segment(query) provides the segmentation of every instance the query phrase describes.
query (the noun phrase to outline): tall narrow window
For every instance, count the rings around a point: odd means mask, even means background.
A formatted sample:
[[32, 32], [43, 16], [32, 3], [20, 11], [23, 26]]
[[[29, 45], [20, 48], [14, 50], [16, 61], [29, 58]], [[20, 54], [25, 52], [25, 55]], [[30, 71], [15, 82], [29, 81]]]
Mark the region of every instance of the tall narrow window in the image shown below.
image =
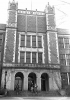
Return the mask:
[[26, 52], [26, 63], [30, 63], [30, 52]]
[[25, 53], [24, 52], [20, 52], [20, 63], [24, 63]]
[[36, 36], [32, 36], [32, 47], [36, 47]]
[[62, 65], [66, 65], [66, 63], [65, 54], [60, 54], [60, 64]]
[[21, 47], [24, 47], [25, 45], [25, 35], [21, 35]]
[[2, 45], [3, 39], [3, 35], [1, 33], [0, 38], [0, 60], [1, 62], [1, 57]]
[[59, 46], [60, 49], [65, 47], [64, 46], [63, 38], [58, 38]]
[[33, 52], [32, 55], [32, 63], [36, 63], [36, 52]]
[[42, 53], [38, 53], [38, 63], [42, 63]]
[[69, 38], [64, 38], [65, 47], [67, 50], [70, 46], [69, 42]]
[[42, 36], [38, 36], [38, 47], [40, 47], [41, 49], [42, 45]]
[[25, 46], [30, 47], [30, 35], [27, 35], [27, 45]]

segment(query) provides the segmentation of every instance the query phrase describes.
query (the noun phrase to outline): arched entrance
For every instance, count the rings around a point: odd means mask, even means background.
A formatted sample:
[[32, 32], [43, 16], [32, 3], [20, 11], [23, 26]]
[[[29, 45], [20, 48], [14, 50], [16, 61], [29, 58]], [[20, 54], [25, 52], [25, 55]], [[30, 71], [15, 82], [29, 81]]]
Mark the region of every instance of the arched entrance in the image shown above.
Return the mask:
[[49, 89], [49, 77], [47, 73], [43, 73], [41, 76], [41, 91], [48, 91]]
[[15, 83], [14, 90], [15, 90], [17, 85], [19, 85], [19, 90], [21, 91], [23, 88], [23, 81], [24, 77], [22, 73], [21, 72], [17, 72], [19, 73], [16, 73], [15, 78]]
[[32, 72], [32, 74], [31, 72], [28, 76], [28, 89], [30, 92], [31, 89], [32, 84], [34, 86], [36, 82], [36, 74]]

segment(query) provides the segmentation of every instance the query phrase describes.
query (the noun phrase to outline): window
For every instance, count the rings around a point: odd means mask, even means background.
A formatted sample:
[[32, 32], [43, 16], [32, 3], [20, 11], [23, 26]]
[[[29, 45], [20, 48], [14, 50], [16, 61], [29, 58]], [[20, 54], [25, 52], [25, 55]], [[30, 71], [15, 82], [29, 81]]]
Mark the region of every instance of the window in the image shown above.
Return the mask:
[[38, 63], [42, 63], [42, 53], [38, 53]]
[[30, 47], [30, 35], [27, 35], [27, 45], [25, 46]]
[[60, 59], [60, 64], [62, 65], [66, 65], [66, 60], [64, 59]]
[[66, 65], [66, 63], [65, 54], [60, 54], [60, 64], [62, 65]]
[[69, 38], [64, 38], [65, 48], [69, 48]]
[[70, 59], [70, 54], [66, 54], [66, 59]]
[[20, 63], [24, 63], [25, 53], [24, 52], [20, 52]]
[[38, 36], [38, 47], [42, 47], [42, 36]]
[[70, 59], [67, 59], [67, 66], [70, 66]]
[[63, 38], [58, 38], [59, 44], [63, 43]]
[[66, 54], [67, 66], [69, 66], [70, 64], [70, 54]]
[[58, 38], [59, 46], [60, 50], [62, 48], [64, 48], [63, 38]]
[[21, 35], [21, 47], [24, 47], [25, 45], [25, 35]]
[[26, 63], [30, 63], [30, 52], [26, 52]]
[[36, 63], [36, 53], [34, 51], [32, 54], [32, 63]]
[[32, 47], [36, 47], [36, 36], [32, 36]]
[[0, 52], [2, 48], [3, 36], [4, 35], [0, 35]]
[[60, 54], [60, 59], [65, 59], [65, 54]]

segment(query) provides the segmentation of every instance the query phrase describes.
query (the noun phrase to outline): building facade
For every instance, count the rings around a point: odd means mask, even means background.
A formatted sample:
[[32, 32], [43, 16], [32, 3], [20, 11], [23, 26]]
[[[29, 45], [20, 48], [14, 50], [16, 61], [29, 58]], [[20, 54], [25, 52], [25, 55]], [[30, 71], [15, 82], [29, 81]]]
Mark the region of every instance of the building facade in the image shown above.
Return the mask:
[[[2, 45], [1, 48], [0, 59], [1, 57], [1, 70], [2, 74], [1, 83], [1, 87], [4, 87], [6, 84], [6, 88], [10, 90], [15, 90], [17, 84], [19, 84], [19, 89], [21, 90], [25, 90], [29, 91], [31, 87], [31, 83], [32, 81], [33, 85], [37, 84], [38, 88], [38, 91], [45, 91], [56, 90], [60, 88], [65, 87], [65, 85], [69, 84], [69, 58], [66, 58], [66, 64], [65, 61], [65, 57], [69, 57], [69, 48], [66, 47], [68, 47], [70, 42], [67, 40], [64, 43], [64, 39], [68, 39], [69, 39], [69, 35], [67, 31], [66, 30], [58, 29], [56, 27], [55, 16], [55, 12], [54, 7], [52, 7], [48, 4], [46, 7], [44, 12], [40, 11], [26, 10], [28, 9], [22, 10], [23, 9], [18, 9], [18, 3], [17, 3], [14, 1], [10, 2], [9, 1], [8, 14], [8, 20], [6, 25], [2, 24], [0, 24], [0, 35], [4, 36], [0, 38], [1, 43], [0, 44]], [[64, 84], [64, 79], [66, 83], [67, 82], [68, 83]], [[66, 43], [67, 45], [64, 44]], [[67, 55], [66, 53], [67, 51]]]

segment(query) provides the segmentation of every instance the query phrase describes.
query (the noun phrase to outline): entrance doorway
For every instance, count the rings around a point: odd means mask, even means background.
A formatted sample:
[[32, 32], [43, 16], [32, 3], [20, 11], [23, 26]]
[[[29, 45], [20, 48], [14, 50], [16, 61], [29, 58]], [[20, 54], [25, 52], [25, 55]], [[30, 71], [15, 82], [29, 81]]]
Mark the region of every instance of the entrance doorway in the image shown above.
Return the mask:
[[47, 73], [43, 73], [41, 76], [41, 91], [48, 91], [49, 89], [49, 78]]
[[28, 76], [28, 91], [31, 91], [31, 87], [35, 85], [36, 81], [36, 74], [34, 73], [30, 73]]
[[14, 90], [16, 90], [16, 86], [18, 85], [19, 86], [19, 90], [22, 91], [23, 87], [23, 81], [24, 77], [22, 73], [21, 72], [17, 72], [19, 73], [16, 73], [15, 78], [15, 83]]

